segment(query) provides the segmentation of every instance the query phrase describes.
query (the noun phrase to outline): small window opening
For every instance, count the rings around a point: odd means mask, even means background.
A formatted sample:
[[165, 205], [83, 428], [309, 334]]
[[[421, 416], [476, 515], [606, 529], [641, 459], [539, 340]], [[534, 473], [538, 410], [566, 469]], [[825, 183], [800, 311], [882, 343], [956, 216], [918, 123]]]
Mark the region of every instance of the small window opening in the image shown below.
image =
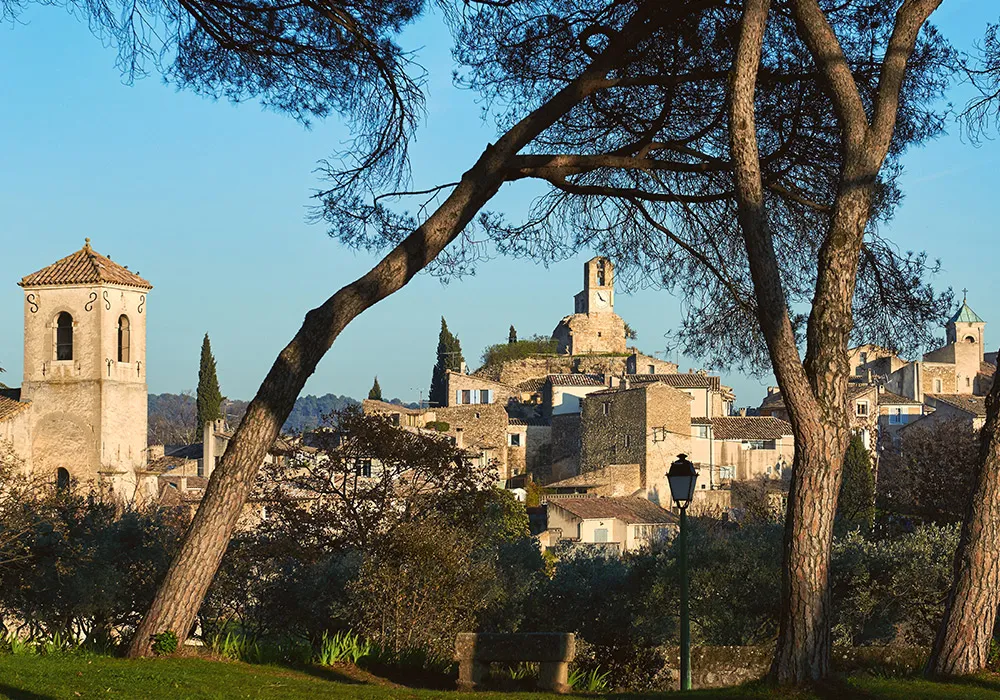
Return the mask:
[[67, 469], [58, 467], [56, 477], [56, 486], [59, 491], [63, 491], [68, 490], [70, 483], [70, 475]]
[[118, 362], [123, 363], [130, 363], [130, 323], [127, 315], [120, 315], [118, 322]]
[[57, 318], [56, 343], [56, 361], [68, 361], [73, 359], [73, 318], [68, 312], [61, 312]]

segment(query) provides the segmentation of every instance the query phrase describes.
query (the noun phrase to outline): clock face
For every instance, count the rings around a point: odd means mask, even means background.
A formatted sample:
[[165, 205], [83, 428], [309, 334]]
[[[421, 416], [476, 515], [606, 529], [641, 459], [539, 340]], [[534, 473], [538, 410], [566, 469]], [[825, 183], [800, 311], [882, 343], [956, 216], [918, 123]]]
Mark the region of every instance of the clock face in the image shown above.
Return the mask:
[[609, 295], [603, 292], [596, 292], [596, 299], [598, 306], [606, 306], [609, 301]]

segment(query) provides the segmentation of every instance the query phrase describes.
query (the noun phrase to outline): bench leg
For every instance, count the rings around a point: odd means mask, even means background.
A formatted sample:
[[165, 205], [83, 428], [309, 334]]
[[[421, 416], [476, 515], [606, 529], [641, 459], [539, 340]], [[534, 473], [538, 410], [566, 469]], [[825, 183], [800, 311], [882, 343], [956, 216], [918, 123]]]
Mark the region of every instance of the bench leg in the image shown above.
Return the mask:
[[571, 691], [571, 687], [568, 684], [568, 662], [564, 661], [540, 663], [539, 674], [538, 687], [545, 690], [549, 690], [558, 693], [567, 693]]
[[459, 676], [457, 682], [457, 689], [460, 691], [471, 691], [476, 689], [481, 683], [483, 677], [487, 669], [486, 665], [475, 661], [471, 659], [462, 659], [459, 664]]

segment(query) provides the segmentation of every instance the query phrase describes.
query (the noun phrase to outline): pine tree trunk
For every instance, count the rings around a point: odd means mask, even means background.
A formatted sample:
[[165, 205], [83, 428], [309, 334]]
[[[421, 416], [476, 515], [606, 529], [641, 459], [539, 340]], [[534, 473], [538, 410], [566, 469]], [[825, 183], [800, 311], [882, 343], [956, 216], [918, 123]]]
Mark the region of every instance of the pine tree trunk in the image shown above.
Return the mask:
[[829, 571], [834, 517], [844, 456], [850, 433], [846, 427], [833, 427], [827, 424], [810, 436], [796, 437], [796, 457], [786, 518], [782, 580], [782, 606], [780, 632], [772, 667], [772, 678], [779, 683], [803, 683], [825, 678], [830, 672], [831, 644]]
[[337, 292], [323, 305], [309, 312], [294, 339], [282, 350], [257, 393], [212, 477], [184, 540], [137, 631], [128, 651], [128, 657], [150, 656], [153, 636], [169, 629], [183, 642], [192, 628], [202, 602], [220, 564], [260, 467], [305, 383], [341, 331], [360, 313], [402, 287], [416, 274], [436, 258], [496, 193], [510, 174], [507, 170], [509, 159], [600, 86], [609, 71], [629, 48], [649, 33], [645, 4], [629, 19], [608, 46], [581, 75], [508, 130], [495, 144], [488, 147], [442, 205], [416, 230], [363, 277]]
[[987, 415], [980, 437], [980, 450], [976, 468], [975, 485], [962, 527], [955, 563], [954, 577], [945, 612], [926, 669], [930, 676], [956, 676], [977, 673], [985, 668], [1000, 598], [1000, 378], [996, 378], [987, 400]]

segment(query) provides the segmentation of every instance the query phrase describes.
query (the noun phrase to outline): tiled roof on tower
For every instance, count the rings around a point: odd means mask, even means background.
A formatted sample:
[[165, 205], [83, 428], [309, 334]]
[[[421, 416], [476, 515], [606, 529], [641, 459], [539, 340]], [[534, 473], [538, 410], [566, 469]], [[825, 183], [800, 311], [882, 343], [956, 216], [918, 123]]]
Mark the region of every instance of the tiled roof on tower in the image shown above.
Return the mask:
[[29, 287], [86, 284], [114, 284], [147, 290], [152, 288], [151, 284], [141, 277], [93, 250], [90, 245], [90, 239], [86, 238], [84, 247], [70, 255], [38, 271], [24, 277], [18, 284], [23, 287]]

